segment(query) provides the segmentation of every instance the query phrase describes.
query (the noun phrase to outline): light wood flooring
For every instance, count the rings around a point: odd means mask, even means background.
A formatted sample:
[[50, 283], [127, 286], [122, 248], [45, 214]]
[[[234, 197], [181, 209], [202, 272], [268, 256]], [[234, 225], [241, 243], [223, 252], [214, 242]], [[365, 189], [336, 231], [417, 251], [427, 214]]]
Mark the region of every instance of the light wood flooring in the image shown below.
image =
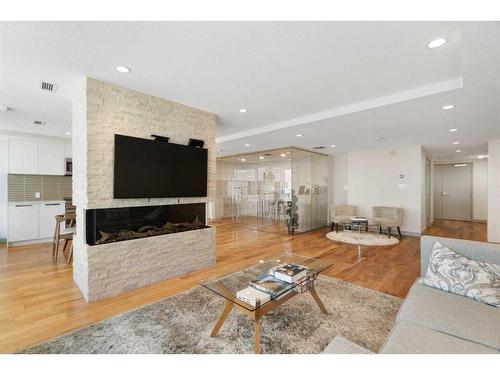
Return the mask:
[[[50, 244], [29, 245], [10, 248], [0, 248], [0, 352], [13, 352], [90, 324], [195, 287], [204, 279], [236, 271], [253, 264], [258, 260], [272, 257], [283, 252], [291, 252], [335, 262], [324, 274], [337, 277], [361, 286], [377, 290], [403, 298], [419, 273], [419, 238], [405, 236], [399, 244], [387, 247], [363, 247], [360, 254], [357, 246], [337, 243], [325, 238], [328, 228], [289, 237], [281, 226], [249, 220], [234, 222], [230, 220], [221, 220], [214, 223], [217, 229], [217, 263], [214, 268], [198, 271], [101, 301], [88, 304], [84, 302], [78, 289], [73, 282], [71, 267], [64, 262], [64, 257], [60, 257], [57, 264], [52, 261]], [[434, 235], [486, 241], [486, 225], [481, 223], [436, 220], [426, 233]]]

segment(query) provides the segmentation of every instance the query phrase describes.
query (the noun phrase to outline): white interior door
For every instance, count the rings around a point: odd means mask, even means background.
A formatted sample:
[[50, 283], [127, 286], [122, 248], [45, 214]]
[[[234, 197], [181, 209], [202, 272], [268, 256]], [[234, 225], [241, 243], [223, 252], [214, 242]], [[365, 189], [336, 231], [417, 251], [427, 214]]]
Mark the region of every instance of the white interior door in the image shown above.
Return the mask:
[[426, 217], [426, 227], [430, 226], [431, 222], [431, 168], [431, 164], [430, 160], [426, 158], [425, 180], [425, 195]]
[[435, 184], [434, 188], [435, 196], [435, 218], [470, 221], [472, 218], [472, 169], [471, 164], [465, 164], [465, 166], [441, 165], [435, 167]]

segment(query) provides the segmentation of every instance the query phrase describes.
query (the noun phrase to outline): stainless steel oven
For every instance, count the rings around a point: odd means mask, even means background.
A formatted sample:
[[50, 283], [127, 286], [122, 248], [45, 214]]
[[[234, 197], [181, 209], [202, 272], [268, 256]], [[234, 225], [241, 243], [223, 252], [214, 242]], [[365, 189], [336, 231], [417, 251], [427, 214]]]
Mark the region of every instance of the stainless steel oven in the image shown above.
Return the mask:
[[65, 175], [68, 176], [72, 176], [72, 158], [65, 158]]

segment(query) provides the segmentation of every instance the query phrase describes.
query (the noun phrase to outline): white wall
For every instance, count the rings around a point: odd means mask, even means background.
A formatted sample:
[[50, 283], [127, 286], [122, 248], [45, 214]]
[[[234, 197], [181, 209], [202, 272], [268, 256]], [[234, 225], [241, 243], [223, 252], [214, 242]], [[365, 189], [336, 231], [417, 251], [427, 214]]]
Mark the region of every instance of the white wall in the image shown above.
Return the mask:
[[336, 204], [347, 204], [347, 178], [348, 154], [341, 154], [334, 157], [334, 171], [333, 192], [333, 202]]
[[488, 146], [488, 153], [489, 157], [488, 164], [488, 223], [487, 229], [488, 233], [488, 241], [500, 243], [500, 139], [489, 141]]
[[[359, 215], [371, 216], [373, 206], [386, 206], [403, 207], [405, 216], [401, 230], [409, 234], [420, 234], [422, 230], [422, 206], [421, 202], [422, 194], [422, 150], [420, 145], [413, 145], [395, 149], [352, 152], [347, 155], [347, 203], [357, 206]], [[405, 176], [401, 180], [400, 175]]]
[[7, 237], [7, 186], [8, 164], [8, 142], [6, 138], [0, 137], [0, 242], [4, 242]]
[[473, 176], [473, 188], [472, 186], [473, 194], [473, 220], [480, 221], [486, 221], [488, 214], [488, 207], [487, 203], [488, 195], [488, 164], [487, 159], [474, 161], [472, 170]]

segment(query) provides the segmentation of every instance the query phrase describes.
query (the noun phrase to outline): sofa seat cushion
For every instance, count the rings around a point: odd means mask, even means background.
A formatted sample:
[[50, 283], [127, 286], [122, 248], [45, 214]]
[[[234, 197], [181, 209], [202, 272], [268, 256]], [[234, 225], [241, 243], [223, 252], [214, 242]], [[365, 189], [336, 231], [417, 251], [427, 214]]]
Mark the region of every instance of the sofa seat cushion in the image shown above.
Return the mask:
[[473, 300], [468, 298], [446, 292], [420, 284], [417, 280], [411, 288], [398, 313], [397, 321], [404, 320], [414, 322], [434, 330], [486, 345], [500, 350], [500, 309]]
[[391, 227], [395, 227], [399, 226], [399, 225], [396, 220], [390, 218], [378, 217], [373, 217], [372, 220], [376, 223], [383, 226]]
[[408, 321], [399, 321], [394, 327], [384, 345], [380, 351], [383, 354], [498, 354], [499, 352], [493, 348], [442, 333]]
[[373, 352], [344, 338], [340, 336], [336, 336], [328, 346], [324, 350], [321, 354], [374, 354]]

